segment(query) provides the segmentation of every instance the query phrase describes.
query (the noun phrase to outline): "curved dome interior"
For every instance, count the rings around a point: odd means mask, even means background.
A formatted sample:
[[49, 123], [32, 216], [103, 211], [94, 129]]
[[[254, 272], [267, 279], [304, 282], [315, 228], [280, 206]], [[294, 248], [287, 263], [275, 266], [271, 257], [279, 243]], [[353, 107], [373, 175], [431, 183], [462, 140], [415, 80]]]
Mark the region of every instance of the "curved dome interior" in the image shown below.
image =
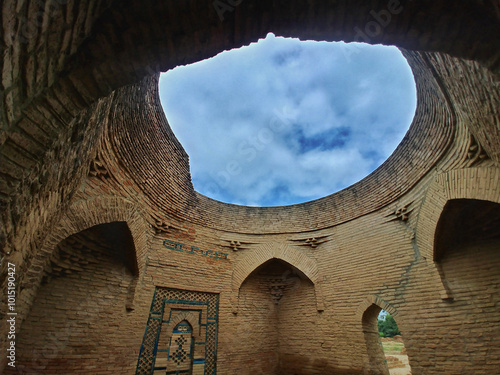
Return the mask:
[[194, 188], [204, 195], [223, 202], [251, 206], [277, 206], [295, 204], [320, 198], [346, 188], [369, 174], [384, 162], [400, 142], [413, 119], [416, 105], [416, 90], [413, 75], [407, 61], [396, 47], [358, 43], [302, 41], [298, 39], [277, 37], [269, 33], [266, 38], [241, 48], [223, 52], [212, 58], [186, 66], [181, 66], [162, 74], [159, 85], [162, 104], [170, 126], [190, 157], [190, 167]]
[[[382, 308], [396, 319], [404, 339], [413, 374], [497, 374], [500, 355], [500, 264], [498, 220], [500, 216], [500, 54], [499, 2], [391, 1], [242, 1], [227, 10], [227, 2], [175, 1], [47, 1], [43, 7], [37, 2], [6, 2], [0, 19], [5, 34], [2, 77], [2, 129], [0, 136], [0, 250], [4, 259], [2, 288], [10, 291], [0, 315], [16, 309], [8, 331], [16, 336], [14, 346], [4, 334], [0, 346], [16, 359], [14, 369], [5, 355], [0, 361], [0, 373], [66, 374], [87, 373], [113, 374], [181, 372], [167, 354], [193, 348], [181, 371], [211, 374], [389, 374], [375, 321]], [[160, 102], [159, 72], [199, 61], [264, 38], [270, 32], [303, 40], [356, 41], [397, 46], [411, 68], [418, 98], [412, 122], [402, 140], [379, 168], [345, 189], [313, 201], [278, 207], [248, 207], [214, 200], [194, 190], [186, 141], [174, 135]], [[266, 106], [245, 107], [256, 99], [242, 93], [223, 98], [215, 110], [248, 108], [250, 115]], [[328, 118], [317, 93], [304, 118]], [[208, 75], [215, 86], [230, 78], [231, 63]], [[273, 105], [251, 129], [280, 128], [266, 113], [275, 114]], [[289, 80], [318, 73], [327, 60], [316, 58], [312, 70], [302, 69]], [[298, 55], [283, 55], [276, 60], [275, 77]], [[214, 153], [219, 145], [207, 137], [201, 147]], [[254, 61], [247, 59], [248, 69], [240, 73], [241, 90]], [[185, 343], [177, 343], [182, 325], [190, 332]], [[206, 116], [204, 126], [217, 134], [215, 120]], [[243, 168], [229, 183], [245, 178]], [[175, 129], [177, 120], [169, 113], [169, 120]], [[197, 165], [190, 150], [193, 171]], [[192, 128], [189, 139], [199, 134]], [[269, 131], [259, 135], [269, 140]]]

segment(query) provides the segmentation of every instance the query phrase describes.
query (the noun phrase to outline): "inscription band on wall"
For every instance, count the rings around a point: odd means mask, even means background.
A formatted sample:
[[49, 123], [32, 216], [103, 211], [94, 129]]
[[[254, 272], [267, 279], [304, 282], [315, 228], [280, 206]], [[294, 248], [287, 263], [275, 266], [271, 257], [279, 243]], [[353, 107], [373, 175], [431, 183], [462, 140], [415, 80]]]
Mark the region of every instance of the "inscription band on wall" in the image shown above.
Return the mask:
[[228, 254], [212, 250], [204, 250], [194, 246], [189, 246], [169, 240], [164, 240], [162, 245], [171, 250], [193, 254], [207, 257], [215, 259], [219, 259], [226, 260], [228, 259]]

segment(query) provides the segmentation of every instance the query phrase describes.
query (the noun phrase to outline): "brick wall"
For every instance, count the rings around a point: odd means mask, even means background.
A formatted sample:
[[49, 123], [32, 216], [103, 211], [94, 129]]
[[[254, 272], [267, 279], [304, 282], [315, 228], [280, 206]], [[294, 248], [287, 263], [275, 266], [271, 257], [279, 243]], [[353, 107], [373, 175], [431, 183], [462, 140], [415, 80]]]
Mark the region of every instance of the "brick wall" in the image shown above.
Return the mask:
[[[52, 373], [65, 373], [80, 374], [97, 373], [106, 374], [129, 373], [134, 371], [139, 347], [133, 343], [141, 340], [142, 323], [136, 312], [127, 308], [135, 292], [134, 283], [134, 266], [127, 249], [133, 251], [133, 243], [124, 223], [116, 223], [96, 226], [69, 237], [59, 244], [52, 257], [51, 262], [35, 300], [34, 307], [25, 323], [23, 330], [31, 333], [19, 336], [17, 342], [18, 370], [27, 374]], [[15, 371], [6, 373], [19, 373]]]
[[271, 299], [269, 280], [270, 275], [263, 274], [250, 277], [242, 287], [240, 294], [240, 310], [237, 316], [229, 317], [228, 326], [232, 327], [233, 334], [226, 339], [227, 348], [234, 348], [221, 353], [221, 360], [225, 359], [225, 366], [221, 363], [220, 373], [225, 367], [227, 372], [235, 372], [243, 374], [264, 373], [275, 373], [279, 366], [279, 315], [278, 308]]
[[[307, 204], [276, 208], [247, 208], [216, 202], [194, 192], [190, 179], [188, 157], [172, 133], [159, 105], [155, 72], [208, 57], [228, 48], [238, 47], [272, 31], [280, 35], [324, 40], [352, 40], [389, 2], [348, 1], [295, 3], [243, 2], [220, 18], [211, 2], [87, 1], [4, 3], [1, 21], [4, 29], [1, 91], [0, 178], [2, 277], [8, 261], [17, 264], [17, 370], [26, 373], [134, 373], [156, 287], [218, 294], [217, 368], [220, 374], [251, 373], [273, 374], [384, 373], [379, 353], [367, 341], [375, 312], [382, 308], [392, 312], [403, 334], [413, 374], [494, 373], [498, 367], [498, 294], [499, 276], [497, 207], [500, 202], [499, 188], [498, 7], [493, 1], [447, 3], [424, 1], [402, 3], [403, 10], [370, 42], [392, 44], [401, 47], [414, 73], [419, 101], [413, 124], [396, 152], [372, 175], [343, 191]], [[488, 200], [495, 203], [487, 216], [476, 216], [482, 209], [472, 210], [474, 229], [465, 237], [478, 239], [439, 253], [440, 240], [455, 236], [438, 228], [447, 222], [447, 203], [454, 199]], [[93, 227], [118, 222], [125, 224], [134, 250], [126, 256], [112, 247], [114, 241]], [[270, 279], [287, 271], [300, 278], [300, 287], [286, 291], [276, 305], [269, 289]], [[5, 313], [2, 309], [2, 353], [6, 343]], [[94, 245], [74, 248], [75, 241]], [[47, 16], [42, 24], [35, 19], [40, 16]]]

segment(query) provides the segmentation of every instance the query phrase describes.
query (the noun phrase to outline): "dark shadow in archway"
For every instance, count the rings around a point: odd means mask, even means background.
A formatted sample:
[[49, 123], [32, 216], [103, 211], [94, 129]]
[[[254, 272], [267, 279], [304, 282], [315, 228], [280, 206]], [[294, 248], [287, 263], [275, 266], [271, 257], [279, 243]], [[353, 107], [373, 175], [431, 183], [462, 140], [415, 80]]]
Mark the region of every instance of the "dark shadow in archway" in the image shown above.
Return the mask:
[[493, 366], [500, 356], [500, 346], [495, 344], [499, 342], [498, 332], [500, 332], [500, 313], [498, 309], [500, 305], [500, 204], [491, 201], [467, 199], [457, 199], [448, 201], [444, 208], [436, 228], [434, 256], [437, 267], [441, 270], [442, 276], [454, 298], [450, 306], [453, 315], [442, 319], [441, 325], [446, 325], [447, 332], [454, 332], [453, 337], [441, 336], [439, 349], [443, 357], [453, 356], [457, 363], [463, 362], [468, 364], [466, 372], [476, 372], [493, 373], [497, 371]]
[[[97, 225], [70, 236], [59, 243], [52, 256], [31, 311], [26, 320], [18, 339], [18, 367], [26, 374], [52, 372], [75, 373], [88, 366], [94, 366], [92, 371], [98, 372], [101, 365], [106, 368], [106, 358], [112, 361], [115, 356], [132, 357], [131, 365], [133, 369], [135, 350], [128, 348], [125, 335], [131, 335], [116, 329], [126, 319], [132, 306], [138, 271], [134, 243], [130, 230], [125, 222], [113, 222], [108, 224]], [[117, 367], [117, 373], [128, 368], [128, 361], [121, 361], [124, 368]]]
[[450, 257], [455, 249], [473, 245], [477, 245], [500, 241], [500, 204], [493, 202], [481, 200], [467, 199], [455, 199], [447, 202], [440, 217], [436, 230], [435, 239], [434, 260], [441, 263], [445, 258]]

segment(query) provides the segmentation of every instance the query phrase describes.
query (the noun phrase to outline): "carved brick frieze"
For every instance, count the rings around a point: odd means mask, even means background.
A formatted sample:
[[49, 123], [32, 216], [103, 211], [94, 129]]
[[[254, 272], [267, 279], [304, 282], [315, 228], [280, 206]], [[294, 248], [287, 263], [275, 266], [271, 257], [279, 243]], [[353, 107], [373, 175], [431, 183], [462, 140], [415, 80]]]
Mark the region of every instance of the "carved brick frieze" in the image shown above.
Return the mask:
[[306, 246], [311, 248], [314, 249], [316, 248], [323, 243], [330, 241], [330, 239], [328, 235], [323, 235], [321, 236], [314, 236], [303, 238], [298, 239], [294, 239], [290, 240], [293, 241], [295, 245], [300, 246]]

